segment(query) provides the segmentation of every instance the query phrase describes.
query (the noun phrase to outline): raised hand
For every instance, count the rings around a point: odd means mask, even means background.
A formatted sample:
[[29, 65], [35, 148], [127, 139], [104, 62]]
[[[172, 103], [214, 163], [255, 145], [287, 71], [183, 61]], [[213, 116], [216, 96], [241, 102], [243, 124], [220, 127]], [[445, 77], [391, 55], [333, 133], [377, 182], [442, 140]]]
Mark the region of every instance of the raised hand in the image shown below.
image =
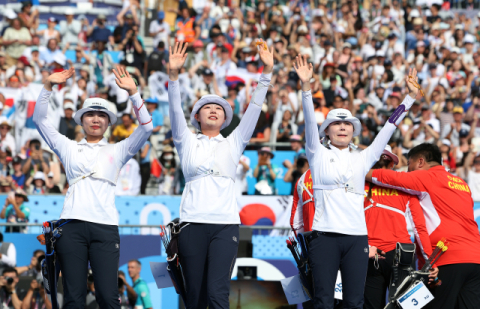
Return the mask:
[[261, 39], [257, 39], [256, 44], [260, 58], [264, 65], [265, 66], [263, 72], [264, 74], [268, 74], [272, 72], [273, 70], [274, 60], [274, 56], [273, 45], [269, 50], [266, 43]]
[[302, 55], [304, 56], [297, 56], [293, 66], [298, 75], [300, 79], [304, 84], [309, 82], [313, 76], [313, 66], [312, 64], [307, 62], [307, 55]]
[[[69, 78], [73, 76], [75, 70], [74, 68], [70, 68], [70, 69], [55, 73], [50, 75], [47, 79], [45, 86], [49, 85], [51, 92], [51, 86], [55, 85], [56, 84], [62, 84], [66, 82]], [[48, 90], [50, 90], [49, 89], [45, 88]]]
[[113, 69], [113, 72], [116, 78], [115, 80], [117, 85], [122, 89], [126, 90], [129, 94], [131, 96], [132, 96], [138, 92], [137, 87], [137, 86], [134, 80], [130, 75], [124, 68], [117, 66], [117, 70]]
[[186, 52], [187, 46], [188, 48], [188, 43], [181, 41], [180, 42], [176, 42], [174, 47], [169, 46], [169, 62], [170, 70], [180, 70], [183, 66], [186, 60], [188, 54]]
[[415, 68], [410, 68], [409, 71], [408, 75], [406, 77], [406, 84], [408, 88], [410, 96], [413, 98], [416, 98], [420, 89], [418, 82], [417, 72]]

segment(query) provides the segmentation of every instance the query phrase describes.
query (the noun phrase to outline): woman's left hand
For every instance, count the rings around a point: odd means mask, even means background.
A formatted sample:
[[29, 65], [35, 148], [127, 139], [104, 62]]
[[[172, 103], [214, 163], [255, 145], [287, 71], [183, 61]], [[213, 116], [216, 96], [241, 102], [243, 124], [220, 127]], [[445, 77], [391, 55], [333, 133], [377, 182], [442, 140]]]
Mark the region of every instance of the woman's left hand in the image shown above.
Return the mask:
[[117, 70], [113, 69], [113, 72], [116, 78], [115, 80], [118, 86], [128, 92], [130, 96], [132, 96], [138, 92], [137, 87], [137, 86], [134, 80], [130, 75], [124, 68], [117, 66]]
[[258, 44], [257, 47], [259, 55], [259, 56], [265, 67], [264, 68], [263, 72], [264, 74], [268, 74], [272, 72], [273, 70], [274, 60], [273, 45], [269, 50], [267, 44], [262, 39], [258, 39], [256, 44]]

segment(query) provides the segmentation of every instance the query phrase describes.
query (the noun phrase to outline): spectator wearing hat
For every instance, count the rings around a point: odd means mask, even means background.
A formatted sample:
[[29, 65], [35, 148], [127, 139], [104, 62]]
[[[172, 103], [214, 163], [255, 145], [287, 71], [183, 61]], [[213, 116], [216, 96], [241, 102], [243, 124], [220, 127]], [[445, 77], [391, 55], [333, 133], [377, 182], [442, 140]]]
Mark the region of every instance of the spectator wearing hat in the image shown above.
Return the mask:
[[82, 29], [82, 26], [80, 21], [74, 19], [74, 13], [73, 8], [66, 8], [64, 15], [67, 20], [62, 20], [59, 25], [60, 27], [60, 33], [62, 36], [62, 43], [69, 43], [75, 45], [79, 43], [79, 35]]
[[90, 27], [89, 26], [86, 33], [89, 42], [102, 42], [106, 43], [113, 42], [113, 38], [111, 30], [106, 27], [106, 16], [103, 14], [99, 14], [95, 20], [92, 23]]
[[43, 45], [47, 45], [50, 39], [53, 38], [57, 40], [58, 43], [61, 39], [60, 32], [54, 28], [58, 25], [58, 20], [54, 17], [49, 17], [47, 21], [47, 29], [41, 30], [36, 32], [37, 35], [42, 37], [41, 41]]
[[16, 148], [15, 139], [11, 133], [9, 132], [12, 128], [11, 124], [5, 116], [0, 116], [0, 146], [10, 150], [12, 156], [16, 156]]
[[137, 12], [134, 6], [129, 6], [131, 7], [124, 7], [117, 16], [118, 25], [117, 28], [121, 29], [121, 38], [122, 40], [126, 37], [127, 31], [131, 29], [134, 25], [139, 25], [140, 23], [138, 17]]
[[5, 47], [6, 56], [6, 63], [10, 66], [15, 65], [27, 46], [31, 44], [32, 37], [29, 31], [26, 27], [22, 27], [21, 24], [20, 19], [17, 18], [12, 21], [12, 26], [6, 30], [3, 39], [2, 45], [6, 46]]
[[29, 157], [22, 161], [22, 171], [25, 175], [29, 176], [33, 176], [35, 171], [44, 171], [42, 172], [47, 173], [50, 171], [47, 156], [45, 156], [42, 148], [41, 147], [41, 142], [37, 139], [31, 139], [27, 151], [27, 156]]
[[[18, 187], [13, 194], [9, 194], [6, 199], [5, 204], [0, 214], [0, 219], [6, 219], [6, 223], [28, 223], [30, 214], [30, 208], [24, 203], [29, 201], [28, 197], [24, 190]], [[13, 226], [7, 228], [6, 232], [16, 233], [20, 233], [26, 231], [26, 227]]]
[[157, 46], [160, 41], [164, 42], [164, 46], [165, 50], [169, 50], [169, 39], [171, 31], [170, 30], [170, 26], [165, 20], [165, 12], [160, 10], [157, 14], [157, 19], [151, 21], [149, 28], [149, 34], [153, 39], [153, 46]]
[[221, 94], [219, 89], [215, 78], [214, 73], [210, 68], [206, 67], [202, 70], [202, 75], [203, 76], [199, 77], [194, 73], [199, 66], [197, 63], [197, 66], [191, 67], [190, 71], [194, 77], [192, 81], [193, 89], [194, 92], [198, 98], [204, 95], [211, 94], [215, 94], [220, 96]]
[[121, 119], [122, 123], [121, 124], [116, 126], [111, 136], [111, 141], [119, 142], [129, 137], [135, 130], [138, 126], [138, 125], [134, 123], [133, 118], [131, 114], [126, 113], [122, 115]]
[[194, 66], [200, 63], [205, 66], [208, 66], [208, 56], [206, 51], [204, 48], [204, 44], [201, 40], [197, 40], [193, 43], [192, 48], [193, 46], [193, 52], [189, 53], [187, 57], [185, 68], [189, 70]]
[[152, 117], [153, 129], [152, 134], [158, 134], [162, 127], [164, 123], [164, 117], [160, 111], [158, 109], [158, 99], [151, 97], [153, 98], [149, 98], [145, 101], [147, 108], [148, 111]]
[[29, 194], [38, 195], [42, 195], [46, 193], [46, 180], [45, 175], [43, 172], [37, 171], [36, 173], [27, 180], [25, 185]]
[[65, 136], [71, 140], [75, 140], [75, 132], [76, 124], [73, 118], [73, 114], [76, 110], [74, 103], [74, 99], [73, 94], [67, 93], [64, 98], [64, 103], [63, 107], [65, 116], [60, 119], [59, 128], [59, 133]]
[[54, 178], [54, 173], [51, 171], [50, 171], [47, 176], [45, 185], [46, 189], [46, 193], [51, 194], [62, 194], [62, 192], [59, 186], [55, 183]]
[[14, 187], [16, 187], [24, 189], [27, 178], [25, 174], [22, 171], [22, 160], [19, 156], [15, 156], [12, 161], [13, 173], [11, 176], [12, 179], [14, 184]]
[[440, 121], [436, 118], [434, 114], [432, 114], [431, 108], [428, 104], [424, 104], [421, 108], [421, 115], [423, 122], [423, 123], [418, 124], [413, 127], [414, 129], [413, 137], [418, 140], [424, 140], [425, 138], [423, 131], [424, 131], [426, 125], [430, 125], [430, 126], [439, 136], [440, 132]]
[[255, 195], [276, 195], [276, 187], [275, 183], [276, 175], [275, 171], [276, 167], [275, 165], [272, 165], [271, 161], [274, 157], [274, 155], [270, 148], [271, 147], [262, 147], [258, 152], [258, 162], [257, 166], [253, 169], [253, 177], [256, 179], [257, 183], [255, 186]]
[[[473, 137], [475, 131], [475, 127], [472, 131], [470, 126], [463, 122], [464, 118], [464, 109], [460, 106], [455, 106], [452, 111], [454, 120], [454, 123], [446, 124], [443, 129], [441, 136], [442, 139], [447, 139], [451, 141], [453, 147], [458, 147], [460, 143], [459, 136], [459, 131], [464, 130], [471, 133], [469, 137]], [[473, 126], [476, 127], [478, 119], [479, 118], [475, 116]]]

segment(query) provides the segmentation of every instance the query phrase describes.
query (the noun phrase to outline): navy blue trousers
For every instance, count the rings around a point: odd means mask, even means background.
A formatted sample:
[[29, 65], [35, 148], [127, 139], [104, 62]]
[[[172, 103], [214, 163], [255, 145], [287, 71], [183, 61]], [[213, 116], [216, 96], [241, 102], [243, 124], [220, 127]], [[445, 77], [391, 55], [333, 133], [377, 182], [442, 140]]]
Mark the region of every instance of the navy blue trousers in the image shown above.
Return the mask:
[[186, 285], [187, 294], [186, 305], [186, 309], [204, 309], [208, 307], [210, 309], [229, 309], [229, 296], [231, 275], [236, 258], [238, 248], [239, 234], [239, 225], [208, 224], [192, 223], [183, 228], [179, 235], [179, 252], [180, 260], [184, 274]]
[[364, 300], [364, 292], [365, 282], [368, 266], [368, 240], [367, 235], [361, 236], [339, 234], [314, 231], [318, 236], [309, 242], [309, 263], [312, 270], [314, 289], [314, 293], [313, 304], [316, 309], [334, 309], [334, 296], [335, 286], [338, 270], [340, 269], [342, 277], [343, 295], [343, 309], [359, 309], [363, 308]]

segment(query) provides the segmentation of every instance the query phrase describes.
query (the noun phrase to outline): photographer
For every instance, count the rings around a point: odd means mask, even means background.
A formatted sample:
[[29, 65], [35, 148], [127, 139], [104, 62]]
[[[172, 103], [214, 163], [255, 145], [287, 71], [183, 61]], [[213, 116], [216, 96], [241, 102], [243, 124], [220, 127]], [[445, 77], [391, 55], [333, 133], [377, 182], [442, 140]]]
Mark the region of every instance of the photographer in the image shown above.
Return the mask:
[[46, 159], [43, 155], [43, 150], [41, 149], [41, 145], [40, 141], [36, 139], [31, 139], [29, 146], [29, 155], [28, 159], [27, 159], [22, 162], [22, 173], [28, 176], [31, 175], [35, 165], [37, 166], [37, 170], [46, 173], [44, 174], [49, 174], [49, 165]]
[[22, 301], [18, 297], [16, 293], [16, 286], [19, 280], [17, 271], [13, 268], [9, 267], [4, 269], [0, 278], [0, 301], [3, 309], [7, 308], [10, 309], [21, 309]]
[[39, 249], [38, 249], [36, 250], [35, 250], [31, 259], [31, 263], [27, 266], [25, 266], [15, 267], [15, 268], [20, 276], [36, 276], [40, 273], [41, 269], [41, 261], [45, 258], [45, 254], [43, 250]]
[[[51, 309], [52, 307], [51, 301], [49, 295], [45, 293], [45, 290], [43, 286], [43, 280], [41, 277], [37, 277], [37, 279], [32, 280], [28, 291], [23, 300], [21, 305], [21, 309], [35, 309], [40, 308]], [[63, 296], [59, 293], [57, 293], [57, 300], [59, 304], [59, 308], [62, 308], [63, 300]]]
[[[121, 309], [130, 309], [134, 308], [137, 298], [137, 294], [133, 288], [128, 283], [125, 277], [125, 273], [123, 271], [119, 271], [118, 274], [118, 289]], [[125, 291], [127, 292], [127, 296], [125, 296]]]
[[[6, 219], [6, 223], [28, 223], [29, 219], [30, 212], [30, 208], [24, 204], [24, 203], [29, 201], [28, 197], [25, 192], [25, 191], [18, 187], [14, 192], [9, 193], [7, 197], [3, 208], [0, 214], [0, 219]], [[13, 226], [6, 228], [6, 232], [17, 233], [24, 232], [26, 229], [26, 227]]]
[[124, 59], [127, 63], [127, 66], [132, 66], [137, 68], [138, 70], [143, 71], [144, 68], [143, 65], [145, 57], [145, 53], [143, 45], [141, 39], [138, 35], [139, 31], [139, 27], [135, 25], [127, 31], [125, 37], [119, 45], [118, 49], [123, 51], [125, 56]]

